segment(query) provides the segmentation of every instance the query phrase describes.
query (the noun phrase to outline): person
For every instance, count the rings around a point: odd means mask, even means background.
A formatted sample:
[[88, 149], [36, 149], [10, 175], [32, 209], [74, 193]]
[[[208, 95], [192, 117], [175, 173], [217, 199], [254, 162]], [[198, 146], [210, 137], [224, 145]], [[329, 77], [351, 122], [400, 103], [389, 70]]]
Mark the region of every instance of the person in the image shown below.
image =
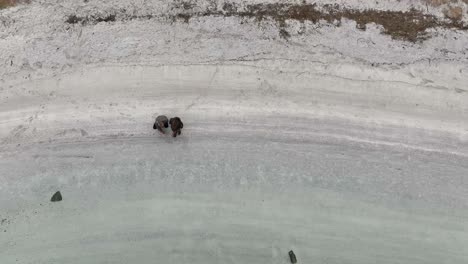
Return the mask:
[[180, 118], [178, 117], [173, 117], [175, 118], [171, 118], [169, 122], [171, 126], [172, 134], [173, 137], [177, 137], [176, 136], [181, 134], [181, 129], [183, 128], [183, 124]]
[[163, 128], [168, 128], [168, 118], [164, 115], [159, 115], [156, 119], [154, 125], [153, 124], [153, 129], [156, 129], [163, 134], [165, 134], [165, 132]]

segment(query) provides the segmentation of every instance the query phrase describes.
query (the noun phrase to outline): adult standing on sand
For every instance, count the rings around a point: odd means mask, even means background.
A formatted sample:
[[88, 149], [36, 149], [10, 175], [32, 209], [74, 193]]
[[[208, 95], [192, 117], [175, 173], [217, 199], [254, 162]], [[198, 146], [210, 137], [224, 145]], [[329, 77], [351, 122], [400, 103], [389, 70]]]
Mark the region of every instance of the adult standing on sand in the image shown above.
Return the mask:
[[172, 136], [175, 137], [181, 134], [181, 131], [183, 127], [183, 124], [180, 118], [178, 117], [173, 117], [175, 118], [171, 118], [169, 122], [171, 126], [171, 130], [173, 131]]
[[169, 124], [169, 120], [168, 120], [167, 116], [163, 115], [159, 115], [156, 119], [154, 125], [153, 124], [153, 129], [156, 129], [163, 134], [165, 134], [165, 132], [163, 128], [168, 128]]

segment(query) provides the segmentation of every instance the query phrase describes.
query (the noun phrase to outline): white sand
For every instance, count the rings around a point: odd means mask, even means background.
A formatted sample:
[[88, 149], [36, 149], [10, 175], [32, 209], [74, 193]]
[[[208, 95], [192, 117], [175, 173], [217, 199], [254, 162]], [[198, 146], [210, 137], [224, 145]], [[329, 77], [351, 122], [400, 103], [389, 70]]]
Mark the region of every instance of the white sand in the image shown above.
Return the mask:
[[[275, 23], [240, 23], [236, 18], [207, 18], [191, 20], [189, 24], [155, 19], [123, 21], [85, 26], [64, 24], [68, 14], [106, 13], [119, 8], [131, 8], [129, 1], [68, 1], [39, 1], [33, 4], [0, 11], [0, 83], [0, 222], [0, 263], [288, 263], [288, 250], [294, 249], [299, 263], [468, 263], [468, 92], [467, 32], [438, 31], [438, 36], [419, 44], [394, 41], [374, 27], [364, 32], [356, 30], [351, 21], [338, 28], [308, 26], [308, 34], [293, 35], [289, 41], [279, 38]], [[157, 114], [181, 117], [185, 125], [181, 137], [161, 136], [151, 128]], [[146, 6], [134, 12], [157, 14], [170, 12], [165, 1], [135, 1]], [[399, 10], [406, 6], [388, 1], [377, 8]], [[59, 189], [65, 199], [61, 202], [49, 203], [50, 198]], [[350, 1], [349, 5], [362, 8], [363, 1]]]

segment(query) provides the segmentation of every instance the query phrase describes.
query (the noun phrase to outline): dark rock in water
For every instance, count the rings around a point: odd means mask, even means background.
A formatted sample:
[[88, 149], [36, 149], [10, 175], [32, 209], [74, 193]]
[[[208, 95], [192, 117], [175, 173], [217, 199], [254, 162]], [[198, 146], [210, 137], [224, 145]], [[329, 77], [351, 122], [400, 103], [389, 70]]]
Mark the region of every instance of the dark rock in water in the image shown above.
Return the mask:
[[62, 196], [60, 192], [58, 191], [52, 196], [51, 201], [51, 202], [55, 202], [62, 201]]
[[291, 251], [293, 250], [289, 251], [289, 255], [291, 263], [297, 263], [297, 260], [295, 255], [293, 251]]

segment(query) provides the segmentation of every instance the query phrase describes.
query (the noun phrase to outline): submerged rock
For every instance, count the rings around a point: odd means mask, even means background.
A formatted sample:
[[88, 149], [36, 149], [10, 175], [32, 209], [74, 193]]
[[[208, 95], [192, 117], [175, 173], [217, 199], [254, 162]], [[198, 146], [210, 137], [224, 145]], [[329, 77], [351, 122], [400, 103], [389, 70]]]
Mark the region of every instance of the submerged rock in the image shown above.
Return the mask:
[[289, 255], [291, 263], [297, 263], [297, 260], [295, 255], [293, 251], [291, 251], [293, 250], [289, 251]]
[[61, 191], [57, 191], [53, 196], [52, 195], [51, 202], [55, 202], [62, 201], [62, 196], [60, 192]]

